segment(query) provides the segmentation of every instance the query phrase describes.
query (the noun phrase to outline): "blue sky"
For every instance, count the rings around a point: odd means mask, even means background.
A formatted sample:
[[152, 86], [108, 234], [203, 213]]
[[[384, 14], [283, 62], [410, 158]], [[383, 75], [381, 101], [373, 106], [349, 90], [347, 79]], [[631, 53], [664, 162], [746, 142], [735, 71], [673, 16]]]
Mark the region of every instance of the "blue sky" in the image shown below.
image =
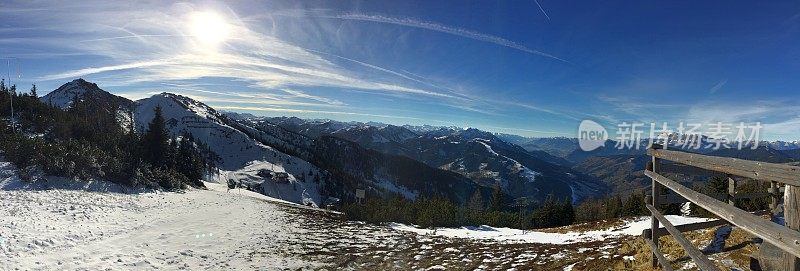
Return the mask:
[[454, 125], [531, 136], [575, 136], [578, 123], [585, 118], [597, 121], [614, 131], [618, 122], [735, 122], [762, 122], [762, 139], [800, 140], [800, 4], [796, 2], [692, 1], [537, 1], [363, 1], [258, 1], [171, 3], [156, 1], [134, 4], [83, 1], [41, 2], [4, 2], [0, 8], [0, 57], [17, 57], [11, 63], [15, 81], [25, 89], [35, 82], [43, 93], [80, 76], [113, 93], [135, 99], [166, 91], [190, 96], [219, 109], [272, 116], [292, 116], [406, 124]]

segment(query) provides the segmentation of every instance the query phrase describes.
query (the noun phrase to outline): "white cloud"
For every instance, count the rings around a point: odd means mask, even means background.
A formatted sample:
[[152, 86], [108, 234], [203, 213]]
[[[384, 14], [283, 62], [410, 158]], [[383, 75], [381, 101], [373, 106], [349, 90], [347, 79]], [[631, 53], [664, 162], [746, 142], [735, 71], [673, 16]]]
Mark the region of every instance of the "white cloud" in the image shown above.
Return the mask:
[[218, 105], [213, 108], [222, 109], [251, 111], [283, 112], [284, 113], [309, 113], [322, 114], [345, 115], [365, 116], [370, 117], [393, 119], [403, 119], [421, 121], [425, 121], [442, 123], [453, 124], [450, 122], [442, 121], [424, 118], [407, 117], [403, 116], [389, 115], [376, 114], [364, 113], [341, 111], [305, 110], [307, 109], [287, 108], [278, 108], [258, 107], [236, 106], [232, 106]]
[[[33, 39], [39, 42], [47, 42], [78, 53], [102, 57], [104, 65], [75, 69], [44, 75], [36, 79], [43, 81], [69, 79], [76, 77], [114, 72], [130, 72], [138, 76], [127, 76], [129, 84], [200, 79], [210, 77], [221, 77], [247, 81], [253, 85], [265, 88], [326, 87], [394, 95], [409, 95], [437, 97], [443, 99], [453, 98], [453, 95], [432, 90], [394, 84], [379, 78], [364, 78], [357, 73], [334, 64], [318, 53], [285, 42], [275, 37], [254, 31], [231, 12], [219, 15], [225, 18], [230, 37], [220, 46], [211, 48], [192, 35], [187, 34], [197, 30], [187, 26], [190, 21], [189, 14], [202, 8], [189, 4], [176, 4], [165, 7], [156, 6], [144, 7], [133, 10], [122, 10], [103, 5], [96, 7], [89, 3], [82, 5], [72, 3], [56, 8], [72, 15], [61, 18], [50, 16], [41, 27], [61, 34]], [[82, 18], [77, 21], [71, 18]]]
[[800, 139], [800, 116], [796, 116], [779, 122], [765, 123], [763, 125], [763, 130], [765, 135], [788, 140], [796, 140]]
[[[185, 3], [163, 5], [159, 2], [139, 3], [137, 9], [120, 9], [112, 3], [90, 2], [73, 2], [47, 3], [48, 8], [71, 16], [43, 16], [52, 11], [42, 11], [36, 7], [37, 3], [21, 3], [20, 6], [32, 6], [29, 13], [14, 14], [21, 17], [35, 17], [41, 20], [26, 21], [32, 29], [46, 30], [47, 35], [23, 38], [26, 43], [46, 44], [72, 55], [87, 56], [89, 65], [82, 61], [64, 62], [67, 69], [38, 76], [37, 81], [59, 81], [88, 76], [103, 79], [102, 86], [126, 87], [132, 90], [141, 90], [143, 85], [161, 84], [168, 86], [158, 91], [191, 92], [204, 95], [208, 102], [216, 101], [246, 105], [303, 106], [329, 107], [347, 106], [347, 101], [334, 98], [325, 91], [356, 91], [418, 101], [469, 112], [498, 116], [510, 106], [493, 97], [466, 94], [461, 86], [453, 87], [444, 82], [430, 80], [418, 75], [347, 57], [310, 49], [287, 42], [254, 24], [265, 24], [252, 18], [242, 19], [230, 9], [225, 7], [216, 9], [227, 23], [228, 39], [217, 47], [206, 46], [192, 35], [193, 28], [187, 25], [193, 11], [209, 11], [208, 7]], [[350, 14], [335, 19], [372, 21], [431, 30], [491, 43], [563, 61], [556, 57], [499, 37], [435, 23], [378, 16]], [[204, 78], [225, 78], [247, 85], [247, 90], [199, 84]], [[512, 106], [572, 119], [568, 114], [520, 102]], [[330, 12], [289, 12], [300, 21]], [[365, 73], [362, 67], [379, 72], [377, 76]], [[127, 96], [141, 98], [142, 91]], [[311, 95], [310, 88], [321, 90]], [[343, 60], [359, 65], [355, 66], [337, 60]]]
[[800, 111], [800, 105], [795, 105], [779, 101], [743, 101], [739, 102], [723, 102], [701, 103], [695, 104], [690, 107], [685, 117], [686, 120], [706, 123], [713, 122], [730, 122], [771, 120], [789, 117]]

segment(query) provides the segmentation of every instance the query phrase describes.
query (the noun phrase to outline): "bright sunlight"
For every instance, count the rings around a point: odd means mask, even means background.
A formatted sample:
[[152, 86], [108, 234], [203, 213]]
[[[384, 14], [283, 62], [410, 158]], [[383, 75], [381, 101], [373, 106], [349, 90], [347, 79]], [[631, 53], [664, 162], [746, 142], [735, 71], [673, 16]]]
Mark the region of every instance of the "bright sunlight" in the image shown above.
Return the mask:
[[215, 46], [223, 42], [227, 39], [230, 29], [230, 25], [225, 21], [223, 17], [216, 13], [212, 12], [194, 12], [189, 17], [190, 19], [189, 26], [192, 36], [196, 38], [201, 44], [208, 46]]

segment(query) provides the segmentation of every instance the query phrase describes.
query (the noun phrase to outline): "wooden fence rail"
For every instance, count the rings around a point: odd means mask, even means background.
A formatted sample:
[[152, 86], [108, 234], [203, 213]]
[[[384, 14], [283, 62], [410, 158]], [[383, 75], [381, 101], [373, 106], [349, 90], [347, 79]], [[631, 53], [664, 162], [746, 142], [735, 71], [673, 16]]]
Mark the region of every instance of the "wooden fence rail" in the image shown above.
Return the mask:
[[649, 148], [647, 153], [653, 157], [676, 162], [704, 169], [765, 181], [774, 181], [794, 186], [800, 186], [800, 167], [788, 165], [745, 160], [734, 158], [710, 156], [671, 150]]
[[[669, 194], [665, 195], [661, 195], [659, 201], [660, 205], [666, 205], [670, 204], [690, 202], [689, 200], [684, 198], [677, 194]], [[732, 199], [751, 199], [767, 197], [771, 197], [773, 195], [769, 192], [753, 192], [749, 193], [736, 193]], [[726, 199], [730, 200], [727, 193], [716, 193], [707, 195], [711, 197], [721, 201]]]
[[[643, 232], [643, 236], [648, 240], [653, 252], [653, 268], [660, 264], [665, 271], [672, 268], [658, 249], [658, 237], [668, 233], [681, 245], [701, 270], [719, 270], [708, 259], [683, 236], [681, 232], [716, 226], [727, 223], [734, 225], [760, 238], [784, 251], [784, 270], [800, 271], [800, 233], [798, 229], [800, 225], [800, 167], [794, 166], [704, 155], [663, 149], [661, 146], [655, 145], [647, 151], [653, 158], [648, 164], [644, 174], [652, 179], [652, 190], [647, 207], [651, 214], [651, 229]], [[660, 159], [668, 160], [700, 168], [729, 174], [728, 193], [707, 195], [697, 192], [657, 173]], [[675, 227], [656, 209], [662, 204], [679, 203], [688, 201], [720, 217], [720, 220]], [[735, 199], [766, 197], [772, 197], [771, 211], [777, 206], [779, 198], [778, 182], [786, 184], [786, 191], [784, 195], [784, 210], [786, 227], [761, 218], [758, 213], [750, 213], [735, 207]], [[729, 175], [735, 175], [763, 181], [771, 182], [769, 192], [742, 193], [737, 194], [735, 180]], [[676, 194], [660, 195], [664, 189], [672, 191]], [[659, 223], [664, 225], [663, 229], [659, 228]]]

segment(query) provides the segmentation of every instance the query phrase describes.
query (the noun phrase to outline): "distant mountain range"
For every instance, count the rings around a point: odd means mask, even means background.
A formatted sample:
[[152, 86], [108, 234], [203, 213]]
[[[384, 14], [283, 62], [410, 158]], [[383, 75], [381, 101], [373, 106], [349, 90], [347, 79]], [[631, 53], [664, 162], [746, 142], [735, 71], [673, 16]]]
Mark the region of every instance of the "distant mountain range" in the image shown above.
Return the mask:
[[[649, 142], [646, 138], [638, 143], [639, 148], [617, 148], [618, 142], [608, 139], [602, 147], [588, 152], [579, 149], [577, 138], [558, 137], [542, 138], [531, 138], [506, 134], [496, 134], [500, 138], [518, 145], [530, 151], [540, 150], [565, 159], [573, 164], [572, 169], [581, 172], [599, 180], [608, 186], [612, 193], [621, 194], [627, 194], [643, 190], [650, 185], [650, 179], [644, 176], [643, 172], [646, 162], [651, 159], [646, 154], [646, 149]], [[694, 148], [688, 135], [671, 134], [668, 148], [690, 152], [701, 153], [709, 155], [775, 163], [790, 163], [800, 161], [800, 144], [796, 141], [760, 141], [757, 148], [753, 149], [747, 143], [740, 151], [735, 144], [727, 148], [723, 147], [717, 150], [705, 147], [714, 143], [712, 139], [703, 136], [692, 138], [702, 147]], [[670, 172], [685, 182], [703, 182], [714, 173], [674, 163], [663, 165], [662, 170]]]
[[[170, 132], [176, 136], [188, 134], [205, 143], [220, 157], [220, 172], [212, 178], [222, 182], [232, 179], [260, 187], [262, 193], [293, 202], [318, 205], [329, 195], [352, 201], [356, 189], [365, 189], [370, 195], [385, 196], [396, 194], [411, 199], [422, 197], [444, 197], [461, 204], [465, 203], [471, 195], [477, 192], [488, 198], [494, 186], [499, 186], [508, 199], [526, 197], [533, 202], [541, 201], [550, 194], [579, 201], [586, 198], [640, 190], [650, 182], [641, 173], [648, 158], [645, 154], [647, 141], [639, 142], [639, 149], [618, 149], [616, 141], [608, 140], [603, 147], [586, 153], [579, 149], [577, 139], [564, 137], [532, 138], [506, 134], [496, 134], [472, 128], [403, 125], [399, 126], [373, 122], [368, 123], [302, 119], [294, 117], [262, 117], [246, 114], [219, 111], [198, 101], [177, 94], [163, 93], [135, 101], [114, 95], [83, 79], [75, 79], [41, 98], [43, 102], [68, 109], [75, 100], [88, 100], [107, 105], [108, 109], [117, 111], [124, 124], [142, 131], [153, 117], [154, 108], [161, 107]], [[673, 135], [671, 148], [723, 156], [777, 163], [793, 162], [800, 159], [800, 145], [796, 142], [765, 142], [757, 149], [731, 150], [690, 149], [682, 146], [683, 136]], [[289, 173], [289, 183], [267, 182], [260, 173], [264, 170]], [[710, 139], [703, 137], [700, 142], [707, 145]]]
[[453, 127], [413, 126], [399, 126], [375, 123], [340, 122], [329, 120], [305, 120], [293, 117], [262, 118], [235, 114], [228, 114], [244, 121], [278, 126], [314, 139], [327, 136], [348, 140], [369, 149], [385, 154], [406, 157], [423, 163], [428, 166], [460, 174], [479, 186], [489, 188], [495, 185], [500, 185], [504, 192], [514, 197], [528, 197], [534, 201], [544, 199], [549, 193], [561, 198], [572, 197], [575, 201], [591, 196], [595, 197], [608, 192], [605, 185], [586, 175], [570, 169], [568, 161], [543, 151], [529, 151], [500, 139], [492, 133], [472, 128], [464, 129]]
[[[491, 187], [481, 186], [458, 174], [430, 166], [406, 157], [382, 153], [363, 147], [357, 143], [335, 137], [321, 136], [310, 137], [288, 129], [262, 121], [251, 121], [240, 118], [232, 118], [198, 101], [177, 94], [163, 93], [135, 101], [114, 95], [83, 79], [77, 79], [63, 85], [40, 99], [46, 103], [66, 109], [76, 100], [89, 100], [107, 105], [109, 111], [118, 111], [120, 116], [127, 117], [138, 131], [143, 131], [154, 115], [154, 109], [160, 106], [170, 133], [174, 136], [190, 134], [197, 140], [204, 142], [221, 158], [219, 164], [220, 172], [211, 178], [222, 183], [230, 179], [254, 186], [258, 185], [263, 194], [289, 201], [317, 206], [328, 196], [352, 200], [356, 189], [364, 189], [372, 196], [398, 194], [409, 198], [424, 197], [444, 197], [463, 205], [476, 190], [489, 198]], [[261, 175], [264, 170], [289, 173], [289, 183], [271, 182]], [[388, 140], [398, 140], [406, 136], [388, 128], [385, 135]]]

